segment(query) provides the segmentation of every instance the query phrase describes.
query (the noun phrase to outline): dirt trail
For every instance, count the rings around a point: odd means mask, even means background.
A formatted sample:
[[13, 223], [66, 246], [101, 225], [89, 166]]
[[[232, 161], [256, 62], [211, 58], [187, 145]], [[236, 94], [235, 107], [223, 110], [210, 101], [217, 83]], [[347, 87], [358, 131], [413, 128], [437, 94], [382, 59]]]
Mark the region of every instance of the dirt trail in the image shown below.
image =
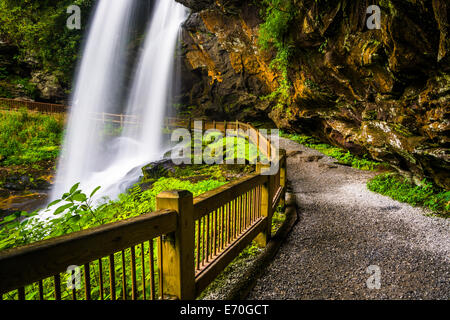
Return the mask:
[[[249, 295], [249, 299], [450, 299], [450, 220], [424, 216], [425, 211], [371, 192], [366, 187], [366, 182], [375, 174], [335, 164], [333, 159], [291, 141], [283, 139], [280, 144], [290, 155], [288, 162], [288, 176], [300, 207], [301, 219], [292, 232], [276, 257]], [[381, 272], [380, 289], [368, 289], [367, 281], [374, 273], [366, 273], [368, 266], [377, 266]], [[377, 282], [369, 281], [371, 285]]]

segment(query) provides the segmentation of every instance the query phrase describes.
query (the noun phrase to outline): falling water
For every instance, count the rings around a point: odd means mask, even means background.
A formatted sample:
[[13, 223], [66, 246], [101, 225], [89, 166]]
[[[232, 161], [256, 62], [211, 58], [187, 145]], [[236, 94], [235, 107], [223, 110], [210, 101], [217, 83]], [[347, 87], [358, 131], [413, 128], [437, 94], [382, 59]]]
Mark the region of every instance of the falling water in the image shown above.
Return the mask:
[[98, 5], [85, 48], [82, 62], [80, 66], [73, 98], [73, 105], [70, 117], [63, 151], [53, 192], [53, 200], [68, 191], [72, 185], [79, 182], [82, 190], [89, 192], [97, 186], [103, 187], [98, 196], [116, 197], [141, 175], [140, 168], [146, 164], [162, 157], [162, 123], [167, 104], [173, 66], [174, 54], [180, 27], [186, 16], [186, 8], [172, 0], [157, 0], [153, 10], [153, 15], [148, 27], [144, 44], [137, 62], [132, 82], [132, 87], [126, 105], [126, 114], [137, 116], [140, 120], [140, 125], [125, 125], [122, 136], [110, 141], [101, 137], [105, 126], [100, 122], [92, 120], [96, 113], [113, 113], [118, 107], [116, 102], [121, 100], [119, 96], [125, 79], [123, 67], [126, 57], [126, 49], [129, 39], [127, 35], [133, 8], [133, 0], [112, 1], [108, 0], [100, 0]]

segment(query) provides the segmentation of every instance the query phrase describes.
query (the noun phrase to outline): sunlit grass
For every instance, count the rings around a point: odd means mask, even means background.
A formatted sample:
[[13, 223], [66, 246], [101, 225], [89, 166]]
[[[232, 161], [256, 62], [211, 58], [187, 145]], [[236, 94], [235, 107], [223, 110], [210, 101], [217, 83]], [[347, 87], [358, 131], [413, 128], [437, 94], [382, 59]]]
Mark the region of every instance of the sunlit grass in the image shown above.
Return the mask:
[[0, 111], [0, 166], [21, 165], [30, 165], [45, 160], [53, 160], [58, 157], [64, 129], [64, 117], [61, 115], [47, 115], [22, 110], [18, 111]]
[[446, 217], [450, 217], [450, 191], [443, 190], [427, 180], [422, 181], [422, 185], [416, 185], [409, 182], [404, 178], [394, 173], [385, 173], [377, 176], [368, 182], [367, 186], [369, 190], [373, 191], [392, 198], [395, 200], [409, 204], [413, 206], [421, 206], [429, 209], [440, 216]]

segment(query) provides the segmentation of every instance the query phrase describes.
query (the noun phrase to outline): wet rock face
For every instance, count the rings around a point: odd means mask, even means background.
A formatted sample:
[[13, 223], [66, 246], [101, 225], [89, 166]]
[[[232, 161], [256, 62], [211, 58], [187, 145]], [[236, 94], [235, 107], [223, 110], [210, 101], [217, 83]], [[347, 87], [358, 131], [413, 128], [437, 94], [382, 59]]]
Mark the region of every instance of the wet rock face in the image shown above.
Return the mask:
[[183, 28], [183, 84], [180, 97], [182, 105], [189, 108], [195, 114], [221, 119], [249, 121], [271, 119], [279, 128], [308, 133], [358, 154], [368, 153], [375, 159], [387, 162], [417, 182], [426, 177], [431, 178], [442, 187], [450, 188], [449, 130], [450, 126], [450, 54], [449, 17], [450, 5], [447, 0], [402, 1], [398, 0], [378, 1], [381, 11], [381, 30], [368, 30], [366, 26], [368, 0], [328, 1], [323, 4], [311, 0], [297, 1], [297, 16], [289, 35], [296, 48], [289, 65], [289, 72], [291, 103], [283, 108], [275, 108], [275, 103], [260, 99], [277, 89], [281, 75], [269, 67], [275, 52], [263, 52], [258, 48], [259, 8], [253, 1], [198, 1], [178, 0], [194, 10]]

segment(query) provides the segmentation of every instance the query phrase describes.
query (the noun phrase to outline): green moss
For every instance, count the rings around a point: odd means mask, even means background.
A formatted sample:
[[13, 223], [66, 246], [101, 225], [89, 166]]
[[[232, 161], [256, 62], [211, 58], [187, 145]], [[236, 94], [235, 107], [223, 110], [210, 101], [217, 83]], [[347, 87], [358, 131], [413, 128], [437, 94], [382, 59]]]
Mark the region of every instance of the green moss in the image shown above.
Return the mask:
[[294, 23], [298, 10], [296, 10], [295, 2], [291, 0], [264, 0], [260, 2], [261, 10], [261, 14], [264, 20], [259, 29], [259, 45], [262, 50], [269, 50], [271, 49], [276, 51], [276, 56], [270, 64], [271, 68], [280, 72], [281, 78], [278, 82], [278, 88], [271, 94], [262, 98], [276, 103], [275, 108], [283, 108], [290, 103], [290, 92], [292, 85], [289, 79], [289, 62], [293, 55], [293, 48], [295, 47], [289, 37], [289, 33], [290, 29]]
[[421, 206], [427, 208], [442, 217], [450, 217], [450, 192], [437, 187], [432, 183], [426, 180], [423, 180], [420, 186], [414, 185], [399, 175], [394, 173], [385, 173], [377, 176], [369, 181], [367, 184], [369, 190], [373, 191], [392, 198], [395, 200], [409, 204], [413, 206]]
[[400, 124], [396, 123], [397, 124], [393, 124], [391, 127], [394, 131], [406, 137], [411, 137], [415, 135], [409, 131], [406, 127]]
[[304, 135], [288, 134], [283, 132], [280, 134], [284, 137], [310, 148], [315, 149], [319, 151], [328, 156], [335, 158], [339, 164], [348, 165], [361, 170], [365, 170], [369, 171], [376, 170], [384, 164], [379, 162], [371, 160], [365, 154], [362, 158], [354, 155], [347, 151], [343, 149], [323, 143], [317, 139], [309, 136]]

